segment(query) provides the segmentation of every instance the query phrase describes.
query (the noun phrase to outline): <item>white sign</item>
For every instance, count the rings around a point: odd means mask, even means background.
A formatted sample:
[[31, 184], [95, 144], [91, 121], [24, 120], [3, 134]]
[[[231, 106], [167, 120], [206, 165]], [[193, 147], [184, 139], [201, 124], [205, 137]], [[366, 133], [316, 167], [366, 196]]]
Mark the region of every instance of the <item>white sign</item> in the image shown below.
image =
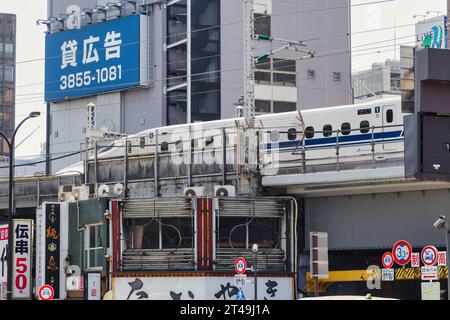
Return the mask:
[[247, 278], [247, 275], [243, 274], [238, 274], [236, 275], [235, 276], [235, 282], [237, 287], [241, 287], [245, 286]]
[[418, 48], [422, 48], [426, 47], [444, 49], [448, 48], [447, 34], [448, 34], [447, 27], [447, 16], [440, 16], [433, 18], [424, 20], [416, 24], [416, 45]]
[[395, 280], [394, 269], [382, 269], [382, 281], [393, 281]]
[[[116, 277], [112, 277], [112, 290], [114, 294], [113, 300], [214, 300], [218, 301], [229, 300], [236, 300], [239, 291], [239, 287], [235, 286], [235, 280], [234, 276], [228, 276], [220, 277], [216, 276], [206, 277], [202, 276], [156, 277]], [[276, 276], [270, 277], [257, 277], [258, 292], [258, 300], [293, 300], [294, 296], [293, 277]], [[247, 300], [254, 300], [254, 293], [253, 286], [241, 287]]]
[[30, 299], [32, 294], [31, 290], [32, 286], [31, 272], [32, 268], [32, 253], [33, 245], [32, 247], [33, 231], [33, 220], [29, 219], [13, 219], [13, 228], [12, 232], [13, 238], [13, 257], [12, 262], [14, 267], [12, 271], [12, 299]]
[[421, 269], [421, 279], [424, 280], [438, 280], [438, 266], [423, 266]]
[[[7, 251], [8, 241], [8, 226], [7, 224], [5, 225], [0, 225], [0, 300], [6, 300], [7, 276], [8, 275], [7, 270], [7, 257], [8, 249]], [[2, 289], [5, 288], [4, 290]]]
[[438, 266], [446, 266], [447, 264], [447, 256], [446, 251], [442, 251], [444, 252], [438, 252]]
[[421, 286], [421, 290], [422, 300], [440, 300], [440, 282], [422, 282]]
[[97, 272], [90, 272], [92, 273], [87, 273], [87, 300], [101, 300], [101, 273]]
[[433, 266], [437, 263], [438, 257], [438, 251], [436, 248], [436, 247], [428, 245], [424, 247], [421, 253], [421, 257], [422, 261], [425, 266]]

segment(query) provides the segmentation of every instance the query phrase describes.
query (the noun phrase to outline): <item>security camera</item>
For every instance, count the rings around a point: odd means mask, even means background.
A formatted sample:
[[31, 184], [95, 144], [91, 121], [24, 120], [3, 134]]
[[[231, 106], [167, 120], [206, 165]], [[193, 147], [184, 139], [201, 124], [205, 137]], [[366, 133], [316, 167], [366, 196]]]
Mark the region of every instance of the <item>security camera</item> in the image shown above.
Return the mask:
[[257, 253], [258, 251], [258, 243], [257, 245], [256, 243], [252, 245], [252, 251], [253, 253]]
[[441, 215], [437, 221], [433, 224], [434, 227], [438, 229], [443, 229], [445, 227], [446, 223], [446, 217], [443, 215]]

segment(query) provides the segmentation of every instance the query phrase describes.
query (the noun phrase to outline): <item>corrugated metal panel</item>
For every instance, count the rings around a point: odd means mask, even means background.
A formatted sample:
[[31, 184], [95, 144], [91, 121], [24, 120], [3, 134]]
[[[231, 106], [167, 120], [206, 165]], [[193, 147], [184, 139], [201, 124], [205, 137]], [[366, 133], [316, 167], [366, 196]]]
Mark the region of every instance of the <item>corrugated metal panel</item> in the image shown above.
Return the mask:
[[165, 249], [161, 250], [124, 250], [122, 257], [123, 271], [132, 270], [192, 270], [195, 268], [194, 249], [178, 249], [176, 250]]
[[[285, 254], [283, 250], [279, 249], [265, 249], [259, 251], [257, 257], [257, 267], [258, 271], [287, 271], [287, 264], [285, 260]], [[254, 264], [254, 256], [251, 250], [237, 249], [228, 249], [221, 249], [217, 251], [216, 260], [216, 270], [224, 271], [227, 270], [234, 270], [234, 263], [238, 257], [243, 257], [247, 263], [247, 268]]]
[[219, 201], [219, 209], [218, 216], [239, 217], [250, 217], [254, 216], [259, 217], [283, 217], [286, 211], [286, 200], [264, 199], [248, 199], [226, 198], [220, 198]]
[[192, 207], [192, 200], [184, 197], [180, 197], [176, 198], [163, 198], [132, 200], [124, 201], [122, 208], [122, 212], [123, 218], [141, 218], [164, 217], [180, 217], [193, 216]]

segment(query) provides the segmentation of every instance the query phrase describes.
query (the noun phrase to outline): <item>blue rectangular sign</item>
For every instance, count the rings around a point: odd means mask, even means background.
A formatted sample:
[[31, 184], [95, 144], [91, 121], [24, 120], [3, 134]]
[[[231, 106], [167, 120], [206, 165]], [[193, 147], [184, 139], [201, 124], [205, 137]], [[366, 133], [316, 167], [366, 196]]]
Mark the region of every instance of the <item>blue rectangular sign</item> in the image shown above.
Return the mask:
[[141, 36], [141, 18], [140, 14], [126, 17], [87, 26], [80, 29], [75, 29], [47, 35], [46, 40], [45, 89], [45, 102], [51, 102], [95, 94], [103, 92], [121, 90], [142, 85], [141, 72], [142, 67], [141, 62], [141, 45], [146, 39]]

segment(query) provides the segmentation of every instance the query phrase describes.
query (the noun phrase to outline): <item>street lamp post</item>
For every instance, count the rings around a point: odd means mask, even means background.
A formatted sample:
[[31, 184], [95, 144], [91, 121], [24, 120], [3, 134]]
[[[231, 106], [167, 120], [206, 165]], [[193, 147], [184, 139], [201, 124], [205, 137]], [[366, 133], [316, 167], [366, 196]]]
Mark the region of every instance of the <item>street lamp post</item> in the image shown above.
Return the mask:
[[29, 116], [22, 120], [19, 124], [14, 131], [10, 142], [8, 138], [1, 130], [0, 135], [4, 140], [7, 144], [9, 149], [9, 184], [8, 207], [8, 233], [7, 268], [7, 299], [11, 301], [12, 295], [12, 236], [13, 232], [12, 227], [12, 221], [13, 211], [15, 211], [14, 204], [14, 199], [13, 195], [14, 191], [14, 145], [16, 134], [19, 129], [28, 119], [35, 118], [40, 116], [40, 112], [33, 111], [29, 115]]
[[258, 243], [257, 245], [256, 243], [252, 245], [252, 251], [254, 254], [254, 266], [253, 264], [254, 272], [254, 299], [256, 302], [257, 298], [257, 261], [258, 247]]
[[450, 267], [449, 254], [450, 232], [448, 222], [445, 215], [441, 215], [438, 220], [434, 223], [434, 227], [438, 229], [439, 230], [444, 229], [446, 233], [446, 256], [447, 276], [447, 295], [449, 302], [450, 300]]

